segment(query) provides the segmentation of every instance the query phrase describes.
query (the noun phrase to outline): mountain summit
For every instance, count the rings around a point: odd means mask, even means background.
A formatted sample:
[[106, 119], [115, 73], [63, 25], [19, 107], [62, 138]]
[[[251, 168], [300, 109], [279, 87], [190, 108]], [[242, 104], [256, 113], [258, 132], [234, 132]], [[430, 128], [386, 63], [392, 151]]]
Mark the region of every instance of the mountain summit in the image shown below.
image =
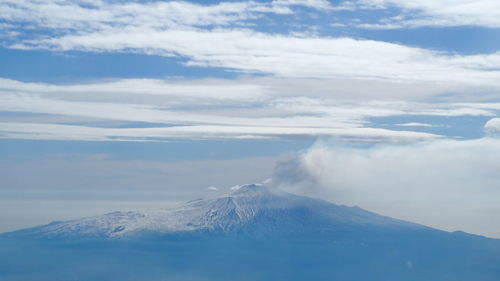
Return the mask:
[[192, 234], [201, 233], [224, 234], [244, 233], [256, 235], [313, 233], [326, 233], [357, 226], [369, 226], [407, 228], [415, 228], [420, 226], [378, 215], [356, 207], [341, 206], [325, 201], [292, 194], [260, 184], [248, 184], [234, 188], [229, 194], [210, 199], [202, 199], [194, 200], [172, 208], [142, 211], [119, 211], [97, 216], [61, 222], [55, 222], [42, 226], [14, 232], [10, 235], [25, 235], [49, 238], [109, 238], [172, 235], [170, 234]]

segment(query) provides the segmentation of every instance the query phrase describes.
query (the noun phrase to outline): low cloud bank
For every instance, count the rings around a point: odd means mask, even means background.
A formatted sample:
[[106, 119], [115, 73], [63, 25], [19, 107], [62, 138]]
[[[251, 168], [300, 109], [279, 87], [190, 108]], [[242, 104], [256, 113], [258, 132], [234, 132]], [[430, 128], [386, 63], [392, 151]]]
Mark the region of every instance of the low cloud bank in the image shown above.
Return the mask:
[[379, 145], [368, 148], [337, 146], [319, 142], [307, 151], [283, 160], [275, 167], [273, 179], [274, 184], [293, 192], [330, 200], [340, 204], [355, 205], [383, 214], [424, 224], [446, 230], [461, 230], [494, 237], [500, 237], [500, 168], [500, 139], [490, 138], [464, 141], [450, 140], [440, 140], [408, 145]]

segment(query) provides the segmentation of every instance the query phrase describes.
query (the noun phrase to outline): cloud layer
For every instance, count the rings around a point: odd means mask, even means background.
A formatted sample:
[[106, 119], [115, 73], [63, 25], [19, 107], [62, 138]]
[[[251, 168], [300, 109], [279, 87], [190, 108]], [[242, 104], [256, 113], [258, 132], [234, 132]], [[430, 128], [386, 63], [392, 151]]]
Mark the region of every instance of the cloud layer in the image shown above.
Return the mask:
[[[257, 19], [266, 14], [296, 14], [302, 10], [292, 9], [298, 7], [324, 10], [341, 9], [321, 0], [309, 1], [233, 2], [223, 2], [216, 5], [202, 5], [185, 2], [149, 2], [145, 3], [125, 2], [108, 4], [100, 1], [84, 2], [44, 0], [45, 1], [1, 1], [2, 19], [7, 22], [2, 29], [17, 35], [2, 41], [5, 47], [23, 49], [46, 49], [54, 51], [126, 52], [182, 58], [188, 66], [216, 67], [244, 73], [261, 74], [292, 78], [355, 79], [386, 80], [396, 82], [424, 82], [500, 88], [498, 80], [500, 64], [500, 54], [462, 55], [406, 46], [387, 42], [311, 34], [294, 29], [294, 25], [279, 32], [263, 32], [249, 19]], [[464, 19], [461, 11], [476, 14], [470, 21], [475, 22], [480, 18], [487, 19], [500, 18], [496, 15], [486, 16], [488, 11], [495, 13], [491, 2], [469, 5], [459, 1], [439, 2], [438, 7], [429, 1], [366, 1], [356, 4], [361, 8], [365, 7], [380, 8], [391, 6], [422, 11], [438, 11], [453, 18]], [[33, 34], [32, 30], [40, 30], [40, 35]], [[439, 18], [440, 14], [436, 12], [430, 16]], [[479, 10], [475, 7], [487, 7]]]
[[326, 91], [320, 87], [305, 93], [289, 91], [290, 85], [283, 86], [283, 80], [263, 79], [243, 79], [234, 81], [217, 79], [191, 80], [124, 79], [86, 84], [70, 84], [62, 85], [22, 82], [2, 78], [0, 90], [0, 111], [4, 112], [0, 126], [0, 137], [36, 139], [109, 141], [163, 141], [173, 139], [259, 139], [333, 138], [344, 141], [395, 142], [409, 142], [439, 137], [439, 134], [422, 131], [414, 128], [432, 128], [428, 123], [424, 126], [417, 122], [397, 123], [394, 128], [382, 128], [370, 118], [410, 116], [437, 117], [481, 116], [494, 118], [500, 107], [497, 103], [481, 103], [417, 102], [408, 97], [404, 100], [374, 100], [342, 99], [336, 96], [336, 89]]
[[[9, 113], [25, 113], [23, 118], [7, 114], [1, 126], [1, 138], [75, 139], [76, 135], [85, 140], [138, 140], [248, 138], [273, 139], [279, 138], [332, 137], [344, 140], [404, 142], [438, 137], [439, 133], [420, 130], [431, 126], [408, 126], [427, 123], [417, 119], [397, 123], [393, 128], [373, 123], [372, 118], [398, 116], [497, 116], [500, 85], [500, 53], [468, 55], [408, 46], [402, 44], [322, 34], [312, 19], [322, 16], [328, 18], [333, 14], [363, 11], [395, 10], [405, 15], [418, 11], [415, 17], [443, 21], [461, 20], [487, 25], [479, 20], [479, 14], [486, 15], [481, 20], [489, 22], [495, 18], [495, 3], [486, 0], [468, 4], [457, 0], [437, 3], [421, 0], [412, 1], [372, 0], [343, 2], [336, 4], [322, 0], [291, 0], [224, 2], [208, 5], [178, 1], [159, 2], [54, 1], [5, 0], [0, 2], [4, 47], [30, 50], [71, 51], [128, 53], [170, 57], [185, 67], [217, 68], [228, 72], [239, 73], [242, 77], [233, 80], [184, 78], [178, 80], [120, 79], [61, 85], [23, 82], [0, 78], [0, 110]], [[113, 128], [112, 122], [133, 122], [156, 123], [148, 128]], [[404, 15], [383, 21], [388, 25], [411, 21]], [[91, 126], [89, 121], [102, 122], [100, 126]], [[488, 7], [490, 12], [483, 11], [480, 7]]]

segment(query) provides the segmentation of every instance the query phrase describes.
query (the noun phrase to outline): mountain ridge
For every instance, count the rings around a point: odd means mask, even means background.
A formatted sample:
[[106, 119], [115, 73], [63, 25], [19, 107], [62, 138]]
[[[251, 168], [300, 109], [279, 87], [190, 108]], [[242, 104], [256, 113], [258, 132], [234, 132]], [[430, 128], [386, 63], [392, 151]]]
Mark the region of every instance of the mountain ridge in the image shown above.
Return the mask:
[[101, 215], [65, 221], [53, 222], [46, 225], [5, 233], [9, 236], [27, 236], [51, 238], [118, 238], [180, 234], [192, 234], [201, 232], [215, 234], [253, 233], [258, 235], [314, 232], [326, 233], [353, 226], [363, 226], [403, 228], [426, 228], [424, 226], [379, 215], [357, 207], [350, 207], [336, 204], [319, 199], [296, 195], [260, 184], [246, 184], [236, 188], [229, 193], [210, 199], [200, 199], [192, 200], [178, 206], [169, 208], [143, 211], [117, 211]]

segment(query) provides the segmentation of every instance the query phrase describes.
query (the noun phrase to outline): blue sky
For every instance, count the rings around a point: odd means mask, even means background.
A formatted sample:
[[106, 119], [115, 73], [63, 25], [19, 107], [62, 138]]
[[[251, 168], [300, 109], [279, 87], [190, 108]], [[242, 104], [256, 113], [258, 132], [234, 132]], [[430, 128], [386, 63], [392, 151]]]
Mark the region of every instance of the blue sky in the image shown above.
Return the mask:
[[[176, 1], [24, 0], [0, 0], [0, 159], [2, 181], [0, 187], [5, 203], [26, 208], [13, 202], [24, 199], [27, 205], [37, 200], [87, 200], [91, 205], [100, 200], [116, 200], [109, 208], [128, 208], [131, 201], [175, 201], [214, 195], [238, 184], [273, 179], [273, 184], [312, 196], [320, 196], [338, 203], [357, 205], [379, 212], [451, 230], [460, 229], [500, 237], [500, 225], [491, 225], [497, 190], [480, 191], [477, 186], [495, 185], [498, 179], [490, 171], [500, 165], [489, 156], [497, 153], [496, 137], [500, 128], [500, 5], [497, 1], [431, 0], [400, 1], [390, 0], [329, 1], [323, 0], [221, 1], [180, 2]], [[328, 171], [341, 163], [354, 163], [363, 158], [365, 167], [390, 167], [380, 152], [402, 150], [402, 166], [370, 173], [355, 165], [349, 168], [357, 173], [346, 173], [334, 179], [314, 171]], [[50, 207], [52, 211], [36, 218], [18, 210], [4, 217], [6, 230], [62, 218], [68, 204], [64, 208]], [[403, 182], [401, 192], [379, 187], [380, 199], [367, 200], [369, 192], [359, 187], [387, 179]], [[407, 182], [399, 178], [409, 166], [418, 175], [422, 169], [442, 169], [439, 179], [433, 174]], [[470, 161], [456, 168], [471, 176], [458, 184], [453, 180], [457, 170], [444, 168], [442, 161], [461, 162], [454, 158]], [[276, 172], [305, 173], [306, 181], [290, 182]], [[464, 221], [449, 225], [449, 214], [464, 212]], [[444, 144], [455, 147], [458, 156], [440, 152]], [[449, 210], [437, 218], [431, 211], [444, 206]], [[88, 207], [76, 213], [86, 215], [102, 211]], [[427, 162], [420, 162], [408, 155], [428, 155]], [[463, 198], [470, 198], [470, 207], [457, 207]], [[466, 170], [471, 164], [489, 177]], [[317, 159], [318, 145], [324, 146], [324, 158]], [[207, 190], [207, 186], [217, 186], [219, 191]], [[473, 154], [477, 145], [484, 149]]]

